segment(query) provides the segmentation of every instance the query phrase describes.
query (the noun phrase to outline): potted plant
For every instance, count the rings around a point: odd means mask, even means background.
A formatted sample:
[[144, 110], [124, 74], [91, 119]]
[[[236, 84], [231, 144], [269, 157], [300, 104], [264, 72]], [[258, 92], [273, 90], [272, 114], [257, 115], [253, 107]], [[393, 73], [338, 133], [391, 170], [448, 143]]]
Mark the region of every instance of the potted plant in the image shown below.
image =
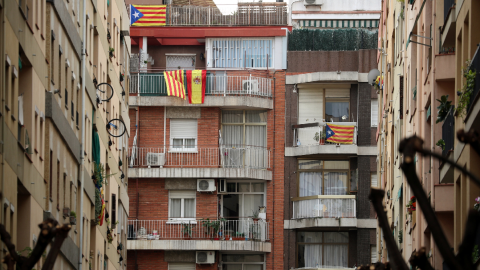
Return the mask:
[[318, 141], [320, 145], [324, 145], [325, 143], [326, 135], [323, 131], [321, 134], [318, 132], [316, 132], [313, 138], [317, 143]]
[[66, 207], [64, 207], [63, 210], [63, 217], [65, 218], [69, 216], [70, 216], [70, 208]]
[[70, 214], [70, 224], [72, 225], [76, 225], [76, 213], [75, 211], [71, 211]]
[[110, 47], [109, 48], [109, 56], [110, 58], [114, 57], [114, 48]]
[[252, 216], [251, 216], [254, 222], [256, 223], [259, 219], [258, 214], [259, 216], [259, 212], [258, 211], [254, 211]]
[[445, 141], [443, 139], [439, 139], [436, 144], [436, 146], [438, 146], [443, 150], [441, 151], [445, 150]]
[[451, 106], [452, 101], [448, 101], [448, 99], [449, 95], [444, 95], [439, 99], [436, 100], [441, 104], [436, 108], [438, 109], [438, 113], [436, 123], [443, 122], [447, 117], [449, 112], [450, 112], [452, 105]]
[[120, 82], [123, 82], [124, 78], [124, 74], [120, 73]]
[[234, 240], [245, 240], [245, 237], [244, 233], [242, 233], [236, 232], [236, 233], [235, 237], [231, 238]]

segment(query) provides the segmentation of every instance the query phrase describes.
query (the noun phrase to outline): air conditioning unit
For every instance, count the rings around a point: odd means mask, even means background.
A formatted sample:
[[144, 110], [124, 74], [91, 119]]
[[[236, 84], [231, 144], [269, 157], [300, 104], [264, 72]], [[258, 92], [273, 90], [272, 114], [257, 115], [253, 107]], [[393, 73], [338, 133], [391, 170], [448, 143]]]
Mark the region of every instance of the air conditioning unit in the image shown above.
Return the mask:
[[304, 0], [304, 5], [320, 5], [324, 4], [324, 0]]
[[196, 254], [196, 263], [199, 264], [214, 264], [215, 262], [215, 251], [197, 251]]
[[243, 90], [248, 92], [249, 93], [258, 93], [258, 81], [256, 80], [243, 80], [242, 82], [243, 86]]
[[212, 192], [216, 190], [215, 184], [215, 180], [213, 179], [197, 179], [197, 191], [200, 192]]
[[227, 191], [227, 184], [226, 179], [220, 179], [219, 182], [218, 193], [226, 193]]
[[162, 169], [165, 163], [165, 153], [147, 153], [147, 166], [160, 166]]

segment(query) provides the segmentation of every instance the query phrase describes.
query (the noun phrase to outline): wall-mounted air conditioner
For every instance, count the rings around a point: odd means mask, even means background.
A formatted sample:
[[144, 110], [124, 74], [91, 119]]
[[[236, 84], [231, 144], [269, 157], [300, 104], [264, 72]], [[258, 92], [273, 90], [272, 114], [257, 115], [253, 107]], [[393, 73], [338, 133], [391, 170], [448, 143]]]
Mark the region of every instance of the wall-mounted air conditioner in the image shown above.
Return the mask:
[[324, 0], [304, 0], [304, 5], [320, 5], [324, 4]]
[[196, 263], [199, 264], [214, 264], [215, 262], [215, 251], [197, 251], [196, 254]]
[[248, 92], [249, 93], [258, 93], [259, 89], [258, 88], [258, 81], [256, 80], [243, 80], [242, 82], [243, 86], [243, 90]]
[[197, 179], [197, 191], [200, 192], [212, 192], [216, 190], [215, 184], [215, 180], [213, 179]]
[[147, 153], [147, 166], [151, 167], [152, 166], [160, 166], [162, 169], [165, 163], [165, 153]]

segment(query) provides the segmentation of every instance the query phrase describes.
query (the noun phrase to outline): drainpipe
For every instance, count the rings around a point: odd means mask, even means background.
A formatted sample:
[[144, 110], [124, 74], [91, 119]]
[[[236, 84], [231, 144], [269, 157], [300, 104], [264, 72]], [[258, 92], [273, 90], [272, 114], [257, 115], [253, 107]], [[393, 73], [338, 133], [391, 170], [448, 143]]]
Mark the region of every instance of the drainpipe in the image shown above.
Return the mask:
[[78, 270], [82, 270], [83, 240], [83, 208], [84, 186], [84, 162], [85, 132], [85, 93], [86, 89], [85, 82], [85, 50], [86, 28], [85, 21], [86, 23], [86, 2], [88, 1], [83, 1], [83, 6], [81, 18], [82, 18], [82, 38], [81, 61], [81, 76], [82, 80], [81, 99], [81, 133], [80, 156], [80, 164], [79, 168], [80, 182], [81, 183], [79, 189], [80, 198], [79, 225], [79, 243], [78, 266]]

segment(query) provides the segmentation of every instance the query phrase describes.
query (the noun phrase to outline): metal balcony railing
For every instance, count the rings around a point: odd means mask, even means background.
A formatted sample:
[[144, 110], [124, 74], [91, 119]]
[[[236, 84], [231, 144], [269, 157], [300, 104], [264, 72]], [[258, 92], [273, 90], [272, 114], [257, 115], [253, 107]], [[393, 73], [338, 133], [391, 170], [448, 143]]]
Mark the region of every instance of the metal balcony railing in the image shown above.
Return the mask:
[[183, 168], [202, 167], [225, 168], [242, 168], [265, 169], [270, 168], [270, 162], [271, 150], [265, 147], [239, 145], [205, 146], [197, 146], [193, 145], [186, 147], [180, 147], [169, 145], [162, 147], [130, 147], [128, 155], [130, 167], [160, 167]]
[[215, 220], [197, 219], [193, 218], [189, 220], [185, 219], [155, 220], [128, 220], [128, 233], [127, 238], [130, 240], [186, 240], [190, 239], [221, 240], [244, 240], [269, 241], [269, 227], [270, 223], [262, 219], [254, 220], [251, 218], [240, 218], [236, 220]]
[[293, 201], [293, 219], [312, 218], [356, 218], [356, 202], [355, 195], [319, 195], [301, 198], [303, 197], [298, 198]]
[[344, 125], [349, 126], [354, 126], [353, 139], [353, 143], [351, 144], [357, 145], [357, 134], [358, 130], [356, 122], [319, 122], [321, 123], [302, 124], [293, 126], [293, 146], [299, 146], [324, 145], [335, 145], [337, 144], [326, 140], [326, 124]]
[[171, 26], [251, 26], [274, 25], [288, 25], [288, 13], [287, 6], [285, 5], [250, 3], [239, 3], [237, 7], [228, 14], [224, 14], [217, 6], [194, 6], [192, 5], [182, 6], [167, 5], [166, 25]]
[[454, 111], [453, 106], [443, 123], [442, 128], [442, 139], [443, 139], [445, 143], [445, 147], [442, 151], [442, 156], [447, 156], [449, 152], [454, 150], [455, 132], [455, 122]]
[[[207, 79], [205, 93], [206, 96], [213, 96], [217, 95], [224, 96], [229, 96], [233, 95], [265, 97], [265, 98], [272, 97], [272, 79], [268, 78], [263, 78], [251, 76], [235, 76], [225, 75], [207, 74]], [[131, 75], [130, 86], [130, 94], [136, 94], [140, 93], [141, 96], [167, 96], [167, 89], [163, 73], [137, 73]], [[186, 87], [187, 82], [185, 84]]]

